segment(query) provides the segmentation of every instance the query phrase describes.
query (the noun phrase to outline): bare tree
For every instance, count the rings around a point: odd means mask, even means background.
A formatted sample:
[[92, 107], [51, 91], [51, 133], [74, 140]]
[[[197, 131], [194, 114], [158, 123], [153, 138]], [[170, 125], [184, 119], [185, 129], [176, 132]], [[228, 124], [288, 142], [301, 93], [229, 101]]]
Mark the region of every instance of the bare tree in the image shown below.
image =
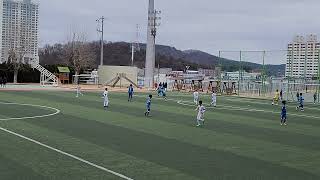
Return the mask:
[[[93, 68], [96, 57], [95, 53], [90, 47], [90, 45], [86, 40], [84, 33], [72, 33], [72, 37], [70, 41], [66, 44], [64, 55], [66, 61], [69, 66], [73, 67], [75, 71], [75, 76], [80, 74], [81, 70], [85, 69], [86, 68]], [[75, 80], [76, 82], [78, 81], [77, 76], [76, 76]]]
[[17, 83], [18, 81], [18, 74], [23, 64], [25, 63], [24, 60], [26, 53], [27, 53], [26, 48], [22, 47], [16, 47], [18, 48], [13, 48], [9, 49], [8, 54], [8, 62], [11, 66], [12, 70], [13, 68], [14, 74], [13, 83]]
[[29, 57], [29, 61], [32, 55], [31, 50], [31, 46], [30, 42], [31, 37], [30, 33], [31, 29], [30, 25], [26, 24], [21, 27], [21, 25], [19, 25], [17, 29], [13, 30], [11, 30], [12, 32], [10, 33], [16, 33], [16, 36], [10, 38], [10, 43], [8, 44], [7, 51], [7, 61], [10, 65], [14, 72], [14, 83], [18, 83], [18, 74], [21, 69], [23, 66], [23, 64], [27, 64], [30, 62], [25, 62]]

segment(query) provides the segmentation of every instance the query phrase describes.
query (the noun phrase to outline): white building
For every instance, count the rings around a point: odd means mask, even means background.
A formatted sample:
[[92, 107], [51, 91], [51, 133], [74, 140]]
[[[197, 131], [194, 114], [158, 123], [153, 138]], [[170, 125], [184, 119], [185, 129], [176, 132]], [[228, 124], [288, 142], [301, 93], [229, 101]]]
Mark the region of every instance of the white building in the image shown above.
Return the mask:
[[39, 2], [36, 0], [0, 0], [0, 8], [2, 16], [0, 18], [1, 29], [2, 29], [0, 37], [2, 42], [0, 47], [1, 51], [1, 63], [7, 61], [8, 57], [8, 51], [12, 50], [19, 54], [24, 56], [23, 63], [30, 63], [30, 59], [36, 59], [39, 63], [38, 48], [38, 41], [39, 35], [38, 31], [39, 25]]
[[288, 53], [286, 67], [286, 77], [305, 78], [309, 78], [316, 77], [318, 74], [319, 57], [320, 47], [320, 43], [317, 39], [317, 35], [310, 35], [305, 38], [302, 36], [296, 36], [293, 41], [292, 43], [288, 44]]

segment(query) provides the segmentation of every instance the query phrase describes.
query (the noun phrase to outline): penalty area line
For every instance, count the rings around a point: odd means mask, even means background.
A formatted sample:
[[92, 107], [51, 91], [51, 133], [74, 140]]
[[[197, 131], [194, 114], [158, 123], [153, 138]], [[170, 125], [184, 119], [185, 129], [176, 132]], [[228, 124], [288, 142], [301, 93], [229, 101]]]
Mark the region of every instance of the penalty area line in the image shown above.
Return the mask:
[[4, 128], [0, 127], [0, 130], [28, 141], [43, 147], [56, 152], [60, 154], [64, 155], [70, 158], [74, 159], [91, 166], [106, 172], [114, 175], [123, 179], [128, 180], [134, 180], [124, 175], [111, 170], [93, 163], [71, 154], [55, 148], [40, 142], [22, 135]]

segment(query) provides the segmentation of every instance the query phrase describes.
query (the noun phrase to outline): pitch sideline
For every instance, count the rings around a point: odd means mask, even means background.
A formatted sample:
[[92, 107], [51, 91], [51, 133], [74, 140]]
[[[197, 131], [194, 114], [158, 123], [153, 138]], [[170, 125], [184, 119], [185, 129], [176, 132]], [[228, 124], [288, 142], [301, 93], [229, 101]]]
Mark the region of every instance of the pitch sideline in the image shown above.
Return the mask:
[[[101, 170], [114, 175], [123, 179], [128, 180], [135, 180], [124, 175], [111, 170], [86, 160], [79, 157], [63, 151], [45, 144], [30, 138], [17, 133], [9, 130], [5, 128], [1, 127], [0, 126], [0, 130], [28, 141], [43, 147], [61, 154], [73, 159], [74, 159], [86, 164]], [[54, 110], [57, 112], [51, 114], [35, 116], [31, 117], [9, 118], [4, 119], [0, 119], [0, 121], [19, 120], [26, 119], [30, 119], [41, 118], [46, 117], [53, 116], [60, 113], [61, 111], [58, 109], [46, 106], [36, 105], [28, 104], [8, 103], [0, 102], [0, 104], [4, 104], [19, 105], [25, 106], [40, 107]]]

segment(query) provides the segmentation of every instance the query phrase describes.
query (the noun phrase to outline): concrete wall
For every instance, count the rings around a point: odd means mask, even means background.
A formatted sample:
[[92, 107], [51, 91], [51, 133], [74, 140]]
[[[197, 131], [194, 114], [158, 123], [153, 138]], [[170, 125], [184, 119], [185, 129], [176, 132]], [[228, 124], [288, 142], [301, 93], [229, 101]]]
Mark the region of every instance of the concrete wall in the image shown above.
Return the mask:
[[[99, 78], [99, 84], [104, 84], [109, 81], [116, 77], [118, 73], [122, 73], [126, 74], [126, 77], [133, 81], [133, 82], [137, 84], [138, 74], [138, 69], [137, 67], [125, 66], [99, 66], [98, 72]], [[129, 84], [131, 83], [126, 80], [122, 79], [122, 80], [118, 82], [116, 86], [118, 86], [125, 87], [131, 85]]]

